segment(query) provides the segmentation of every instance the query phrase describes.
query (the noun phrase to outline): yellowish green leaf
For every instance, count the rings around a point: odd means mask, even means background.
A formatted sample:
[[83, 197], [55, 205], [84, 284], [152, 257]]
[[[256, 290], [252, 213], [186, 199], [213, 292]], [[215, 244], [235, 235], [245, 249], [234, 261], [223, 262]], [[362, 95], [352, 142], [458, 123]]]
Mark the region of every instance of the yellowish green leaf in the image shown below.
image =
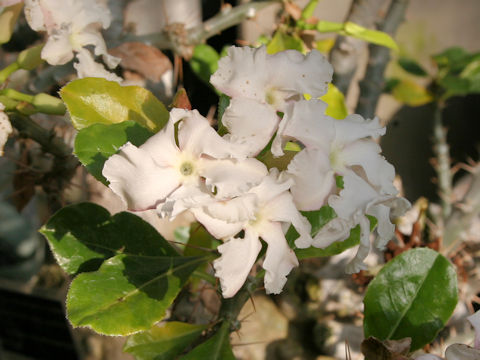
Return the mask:
[[328, 85], [328, 90], [327, 94], [323, 95], [320, 99], [327, 103], [328, 105], [326, 112], [326, 114], [336, 119], [344, 119], [348, 114], [348, 112], [345, 101], [345, 98], [342, 92], [336, 87], [330, 83]]
[[306, 47], [303, 42], [298, 36], [286, 34], [282, 29], [277, 30], [272, 39], [267, 46], [267, 54], [274, 54], [278, 52], [290, 49], [296, 50], [305, 53]]
[[432, 101], [433, 97], [431, 93], [424, 87], [412, 81], [408, 80], [401, 80], [397, 85], [393, 87], [392, 91], [392, 95], [399, 101], [407, 105], [412, 106], [420, 106], [428, 103]]
[[398, 46], [389, 34], [381, 31], [367, 29], [357, 24], [350, 22], [346, 22], [344, 28], [345, 34], [368, 42], [378, 45], [384, 46], [392, 49], [398, 51]]

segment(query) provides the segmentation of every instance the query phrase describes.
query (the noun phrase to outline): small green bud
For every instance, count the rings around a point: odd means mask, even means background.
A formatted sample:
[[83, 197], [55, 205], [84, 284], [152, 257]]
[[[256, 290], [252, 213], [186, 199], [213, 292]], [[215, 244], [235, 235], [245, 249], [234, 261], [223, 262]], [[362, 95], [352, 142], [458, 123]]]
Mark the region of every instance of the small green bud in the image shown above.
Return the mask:
[[55, 97], [44, 93], [41, 93], [34, 96], [32, 104], [34, 105], [38, 112], [45, 113], [45, 114], [64, 115], [66, 111], [66, 108], [64, 104], [61, 99]]
[[17, 61], [19, 68], [27, 70], [31, 70], [35, 68], [43, 62], [41, 58], [41, 52], [43, 48], [44, 44], [41, 44], [24, 50], [18, 55]]

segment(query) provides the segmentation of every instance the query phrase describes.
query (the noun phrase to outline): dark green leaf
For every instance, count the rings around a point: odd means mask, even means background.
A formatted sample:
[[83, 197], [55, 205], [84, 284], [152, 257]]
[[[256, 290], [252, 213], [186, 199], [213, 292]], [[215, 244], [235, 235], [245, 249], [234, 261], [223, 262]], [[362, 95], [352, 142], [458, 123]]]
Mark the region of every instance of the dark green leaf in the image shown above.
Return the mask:
[[75, 139], [74, 152], [81, 162], [96, 179], [106, 184], [108, 183], [102, 174], [103, 167], [106, 160], [111, 156], [117, 152], [120, 147], [129, 141], [134, 145], [139, 146], [154, 134], [144, 127], [133, 121], [126, 121], [118, 124], [94, 124], [79, 131]]
[[402, 69], [409, 73], [413, 75], [420, 76], [428, 76], [428, 74], [423, 68], [423, 67], [414, 60], [409, 58], [403, 57], [398, 58], [398, 63]]
[[388, 262], [369, 285], [364, 299], [365, 309], [364, 327], [365, 337], [374, 336], [382, 340], [389, 339], [401, 339], [407, 337], [412, 337], [411, 351], [415, 350], [432, 341], [449, 319], [457, 303], [457, 276], [454, 268], [447, 259], [438, 253], [428, 248], [418, 248], [407, 251]]
[[83, 78], [71, 82], [65, 86], [60, 91], [61, 97], [65, 103], [70, 114], [73, 125], [78, 130], [82, 129], [96, 123], [109, 124], [121, 123], [128, 120], [132, 120], [154, 132], [158, 131], [168, 122], [169, 114], [165, 107], [152, 93], [145, 89], [137, 86], [122, 86], [117, 83], [100, 78]]
[[137, 216], [130, 213], [124, 212], [111, 216], [109, 212], [101, 206], [91, 203], [82, 203], [64, 207], [56, 213], [40, 231], [46, 237], [58, 263], [67, 273], [72, 274], [88, 271], [96, 271], [105, 259], [120, 253], [136, 255], [169, 256], [177, 256], [178, 254], [160, 234], [150, 225]]
[[210, 84], [210, 76], [217, 70], [218, 66], [218, 61], [220, 58], [220, 56], [214, 48], [206, 44], [200, 44], [194, 47], [193, 55], [189, 63], [191, 68], [196, 75], [203, 81], [207, 84]]
[[212, 236], [203, 226], [198, 223], [193, 223], [191, 227], [191, 231], [189, 239], [186, 248], [185, 246], [184, 256], [204, 256], [212, 253], [207, 250], [211, 249], [215, 249], [218, 245], [219, 241]]
[[197, 360], [201, 359], [216, 360], [235, 360], [229, 341], [228, 323], [223, 323], [219, 331], [213, 336], [205, 342], [199, 345], [183, 357], [180, 359], [185, 360]]
[[130, 336], [124, 346], [123, 351], [134, 355], [137, 360], [169, 360], [173, 359], [185, 349], [208, 327], [204, 325], [194, 325], [175, 321], [161, 324], [147, 331]]
[[[98, 270], [94, 272], [82, 273], [75, 278], [71, 284], [66, 300], [67, 316], [73, 326], [87, 326], [99, 333], [107, 335], [127, 335], [140, 331], [149, 329], [157, 322], [163, 319], [166, 311], [188, 279], [190, 275], [205, 259], [174, 256], [135, 255], [119, 254], [105, 261]], [[141, 242], [141, 240], [133, 238], [135, 240]]]
[[432, 57], [437, 64], [440, 68], [449, 68], [453, 72], [457, 73], [461, 71], [467, 64], [471, 60], [471, 54], [464, 49], [459, 47], [452, 47], [447, 49], [441, 53], [436, 55]]

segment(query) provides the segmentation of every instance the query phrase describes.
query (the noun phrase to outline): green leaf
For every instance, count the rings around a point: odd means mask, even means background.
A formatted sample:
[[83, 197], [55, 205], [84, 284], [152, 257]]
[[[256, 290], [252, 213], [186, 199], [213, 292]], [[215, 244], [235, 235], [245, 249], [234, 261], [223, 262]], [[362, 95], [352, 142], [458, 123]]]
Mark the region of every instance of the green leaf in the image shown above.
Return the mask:
[[412, 81], [404, 79], [406, 80], [401, 80], [393, 87], [392, 91], [392, 95], [399, 101], [407, 105], [412, 106], [420, 106], [428, 103], [433, 101], [433, 97], [429, 91], [424, 87]]
[[321, 20], [323, 21], [318, 21], [318, 22], [315, 27], [317, 31], [322, 32], [320, 33], [334, 32], [338, 33], [343, 31], [344, 29], [345, 24], [336, 22], [325, 21]]
[[389, 34], [381, 31], [367, 29], [357, 24], [350, 22], [346, 22], [344, 28], [345, 34], [374, 44], [387, 47], [394, 50], [398, 51], [398, 46]]
[[189, 346], [208, 326], [202, 325], [193, 325], [185, 323], [172, 321], [158, 325], [147, 331], [130, 336], [127, 340], [124, 346], [123, 351], [134, 355], [137, 360], [170, 360], [174, 358]]
[[411, 351], [418, 349], [432, 341], [449, 319], [457, 303], [457, 276], [454, 268], [447, 259], [438, 253], [428, 248], [416, 248], [408, 251], [396, 257], [385, 265], [369, 285], [364, 299], [365, 309], [364, 327], [365, 337], [373, 336], [382, 340], [389, 339], [401, 339], [407, 337], [412, 337]]
[[40, 231], [47, 239], [55, 257], [60, 266], [69, 274], [74, 274], [87, 271], [94, 271], [98, 269], [104, 260], [120, 253], [136, 255], [169, 256], [177, 256], [178, 254], [160, 234], [149, 224], [137, 216], [123, 211], [113, 216], [104, 208], [92, 203], [81, 203], [64, 207], [52, 216]]
[[229, 106], [230, 102], [230, 97], [224, 94], [220, 94], [219, 98], [218, 109], [218, 117], [217, 115], [218, 123], [218, 132], [220, 136], [222, 136], [228, 133], [228, 132], [227, 128], [223, 125], [222, 120], [223, 115], [227, 107]]
[[213, 336], [205, 342], [201, 344], [196, 347], [180, 359], [184, 360], [197, 360], [201, 359], [216, 360], [236, 360], [233, 354], [229, 340], [229, 322], [224, 322], [221, 327], [219, 331]]
[[297, 50], [304, 53], [306, 48], [302, 40], [298, 36], [294, 35], [289, 35], [285, 33], [283, 29], [278, 29], [275, 33], [272, 39], [268, 44], [266, 49], [268, 54], [274, 54], [278, 52], [290, 49]]
[[398, 63], [401, 68], [412, 75], [424, 77], [429, 75], [428, 74], [423, 68], [423, 67], [414, 60], [409, 58], [403, 57], [398, 58]]
[[306, 20], [312, 17], [316, 8], [318, 4], [319, 0], [310, 0], [307, 4], [302, 11], [301, 15], [301, 19], [302, 19]]
[[70, 114], [73, 125], [78, 130], [82, 129], [91, 125], [99, 123], [106, 124], [114, 124], [123, 122], [128, 120], [132, 120], [154, 132], [158, 131], [168, 122], [169, 114], [165, 107], [152, 93], [145, 89], [137, 86], [122, 86], [117, 83], [100, 78], [85, 78], [72, 81], [60, 90], [61, 97], [65, 103]]
[[206, 44], [200, 44], [194, 47], [193, 55], [189, 63], [192, 70], [199, 78], [207, 84], [210, 85], [210, 78], [213, 73], [217, 70], [218, 66], [218, 61], [220, 58], [220, 56], [214, 48]]
[[458, 73], [470, 62], [472, 54], [460, 47], [451, 47], [438, 54], [433, 56], [433, 59], [440, 68], [448, 68], [452, 71]]
[[139, 146], [154, 134], [144, 127], [133, 121], [126, 121], [118, 124], [94, 124], [79, 131], [75, 139], [74, 152], [80, 161], [96, 179], [106, 184], [108, 183], [102, 174], [103, 167], [106, 160], [111, 156], [117, 152], [120, 147], [129, 141], [135, 146]]
[[197, 223], [193, 223], [191, 226], [191, 232], [184, 253], [185, 256], [204, 256], [212, 253], [208, 249], [214, 250], [219, 245], [219, 241], [212, 236], [201, 224]]
[[[157, 322], [163, 319], [168, 308], [188, 279], [190, 275], [205, 259], [174, 256], [135, 255], [119, 254], [105, 261], [98, 270], [94, 272], [82, 273], [75, 278], [71, 284], [66, 300], [67, 316], [73, 326], [87, 326], [99, 333], [107, 335], [119, 335], [124, 336], [140, 331], [149, 329]], [[136, 242], [139, 238], [132, 237]]]
[[17, 58], [17, 62], [20, 68], [26, 70], [32, 70], [38, 66], [45, 61], [41, 57], [41, 52], [45, 44], [41, 44], [30, 48], [28, 48], [20, 52]]
[[325, 113], [330, 116], [336, 119], [343, 119], [348, 116], [348, 111], [346, 105], [344, 96], [342, 92], [336, 87], [332, 83], [328, 83], [328, 92], [320, 98], [322, 100], [328, 104], [327, 109]]

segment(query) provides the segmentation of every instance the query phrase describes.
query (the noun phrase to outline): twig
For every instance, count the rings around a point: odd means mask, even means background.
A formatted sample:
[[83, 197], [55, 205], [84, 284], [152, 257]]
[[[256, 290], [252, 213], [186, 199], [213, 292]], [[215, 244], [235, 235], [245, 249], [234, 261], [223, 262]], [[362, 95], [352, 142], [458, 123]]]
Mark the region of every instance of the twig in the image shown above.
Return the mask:
[[[330, 60], [334, 68], [333, 82], [342, 93], [346, 93], [356, 70], [359, 56], [366, 47], [366, 42], [362, 40], [347, 36], [338, 36], [334, 46], [330, 54]], [[350, 8], [349, 13], [345, 21], [349, 21], [363, 26], [370, 29], [374, 24], [380, 9], [386, 0], [354, 0]]]
[[451, 206], [452, 186], [452, 175], [450, 167], [450, 155], [449, 146], [447, 142], [447, 131], [443, 125], [442, 116], [443, 106], [440, 102], [435, 102], [433, 130], [433, 135], [434, 145], [433, 149], [436, 157], [436, 163], [434, 167], [437, 174], [439, 194], [441, 199], [442, 215], [443, 220], [447, 219], [451, 212], [452, 204]]
[[[368, 64], [364, 78], [360, 83], [360, 97], [355, 112], [367, 118], [371, 118], [374, 116], [378, 100], [384, 87], [384, 72], [389, 60], [390, 49], [379, 45], [369, 44], [369, 59]], [[378, 29], [393, 36], [403, 19], [409, 0], [392, 0], [392, 1], [382, 25]]]
[[277, 0], [270, 1], [257, 1], [240, 5], [223, 11], [213, 17], [205, 22], [187, 31], [178, 31], [178, 27], [171, 27], [171, 30], [140, 36], [127, 35], [122, 41], [137, 41], [146, 43], [157, 47], [161, 49], [168, 49], [173, 51], [182, 56], [188, 56], [194, 46], [202, 43], [211, 37], [226, 29], [239, 24], [246, 19], [255, 16], [256, 12], [272, 4], [280, 2]]

